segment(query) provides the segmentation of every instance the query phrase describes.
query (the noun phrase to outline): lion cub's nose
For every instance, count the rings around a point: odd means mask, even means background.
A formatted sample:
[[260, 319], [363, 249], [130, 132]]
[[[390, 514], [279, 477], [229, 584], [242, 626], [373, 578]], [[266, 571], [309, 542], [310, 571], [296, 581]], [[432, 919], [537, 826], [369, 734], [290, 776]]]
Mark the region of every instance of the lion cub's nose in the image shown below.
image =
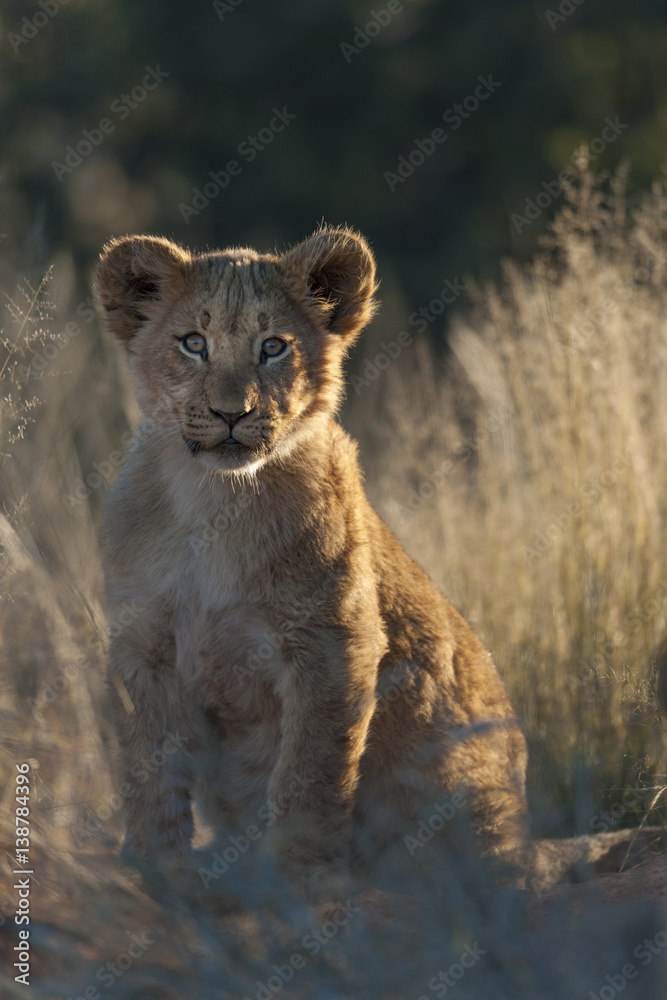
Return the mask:
[[225, 421], [231, 431], [236, 423], [240, 420], [240, 418], [252, 412], [252, 410], [233, 413], [228, 413], [210, 408], [211, 413]]

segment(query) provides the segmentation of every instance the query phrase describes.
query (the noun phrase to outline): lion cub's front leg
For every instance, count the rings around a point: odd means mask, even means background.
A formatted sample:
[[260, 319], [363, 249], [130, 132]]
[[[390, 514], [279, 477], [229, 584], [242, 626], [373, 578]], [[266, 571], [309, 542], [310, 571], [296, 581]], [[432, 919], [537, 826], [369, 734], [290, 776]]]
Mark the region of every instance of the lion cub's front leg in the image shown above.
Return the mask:
[[124, 803], [127, 826], [124, 851], [128, 859], [154, 862], [181, 857], [189, 851], [193, 832], [193, 818], [191, 804], [193, 780], [192, 752], [197, 742], [198, 717], [190, 701], [175, 682], [173, 664], [154, 651], [143, 649], [134, 635], [112, 641], [110, 653], [109, 676], [110, 709], [119, 743], [120, 793]]
[[359, 629], [315, 627], [291, 633], [284, 672], [278, 687], [282, 705], [280, 756], [270, 779], [269, 802], [272, 818], [271, 845], [282, 872], [311, 895], [335, 895], [348, 868], [353, 800], [359, 777], [359, 766], [374, 708], [377, 667], [384, 650], [384, 638], [379, 626], [368, 628], [364, 636]]

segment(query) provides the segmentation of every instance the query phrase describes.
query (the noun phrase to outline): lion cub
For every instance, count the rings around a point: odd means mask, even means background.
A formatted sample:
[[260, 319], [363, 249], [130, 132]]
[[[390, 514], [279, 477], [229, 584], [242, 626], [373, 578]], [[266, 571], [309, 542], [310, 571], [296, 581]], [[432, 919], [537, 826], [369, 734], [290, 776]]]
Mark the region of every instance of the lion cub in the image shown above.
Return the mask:
[[[367, 242], [350, 229], [323, 229], [281, 256], [237, 248], [196, 255], [162, 238], [128, 237], [109, 243], [99, 263], [98, 294], [113, 331], [125, 346], [141, 405], [146, 417], [107, 504], [102, 534], [110, 621], [133, 598], [144, 611], [111, 642], [110, 687], [127, 811], [127, 849], [143, 860], [188, 853], [193, 832], [192, 798], [217, 830], [233, 834], [262, 823], [278, 865], [292, 880], [317, 893], [346, 872], [351, 861], [374, 863], [393, 845], [409, 865], [430, 831], [447, 827], [455, 809], [474, 832], [480, 853], [516, 866], [525, 843], [525, 742], [493, 662], [466, 622], [406, 553], [370, 505], [363, 491], [356, 446], [334, 418], [342, 391], [342, 361], [374, 311], [375, 263]], [[142, 766], [176, 730], [183, 736], [183, 753], [166, 756], [148, 784]]]

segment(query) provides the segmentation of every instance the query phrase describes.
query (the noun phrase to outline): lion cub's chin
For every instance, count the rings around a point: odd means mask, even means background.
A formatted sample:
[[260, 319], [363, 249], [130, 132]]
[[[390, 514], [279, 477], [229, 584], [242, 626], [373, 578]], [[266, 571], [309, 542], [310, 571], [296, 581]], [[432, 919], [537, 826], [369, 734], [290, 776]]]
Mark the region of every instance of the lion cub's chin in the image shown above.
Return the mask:
[[253, 475], [270, 460], [270, 453], [261, 454], [242, 446], [228, 446], [228, 451], [222, 445], [213, 449], [194, 451], [191, 456], [195, 467], [203, 465], [206, 469], [216, 472], [224, 477]]

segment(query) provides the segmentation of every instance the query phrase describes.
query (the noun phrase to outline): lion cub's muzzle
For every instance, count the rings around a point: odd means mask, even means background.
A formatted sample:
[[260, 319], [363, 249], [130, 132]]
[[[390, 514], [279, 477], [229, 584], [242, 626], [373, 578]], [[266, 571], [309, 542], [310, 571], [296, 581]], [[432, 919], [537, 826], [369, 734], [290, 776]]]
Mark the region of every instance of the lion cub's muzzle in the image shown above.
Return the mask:
[[267, 450], [267, 444], [256, 422], [256, 407], [240, 412], [228, 412], [209, 408], [205, 426], [196, 426], [196, 434], [191, 433], [195, 428], [186, 424], [183, 429], [183, 439], [188, 449], [194, 456], [203, 452], [216, 455], [231, 460], [233, 465], [242, 464], [251, 460]]
[[[227, 430], [226, 434], [214, 447], [217, 449], [224, 451], [229, 448], [247, 448], [251, 447], [250, 442], [242, 440], [247, 433], [248, 429], [247, 423], [244, 427], [242, 422], [248, 417], [252, 416], [256, 411], [256, 407], [253, 407], [247, 411], [237, 412], [225, 412], [209, 408], [210, 413], [221, 421]], [[242, 425], [236, 431], [237, 425]], [[257, 444], [256, 440], [253, 444]]]

